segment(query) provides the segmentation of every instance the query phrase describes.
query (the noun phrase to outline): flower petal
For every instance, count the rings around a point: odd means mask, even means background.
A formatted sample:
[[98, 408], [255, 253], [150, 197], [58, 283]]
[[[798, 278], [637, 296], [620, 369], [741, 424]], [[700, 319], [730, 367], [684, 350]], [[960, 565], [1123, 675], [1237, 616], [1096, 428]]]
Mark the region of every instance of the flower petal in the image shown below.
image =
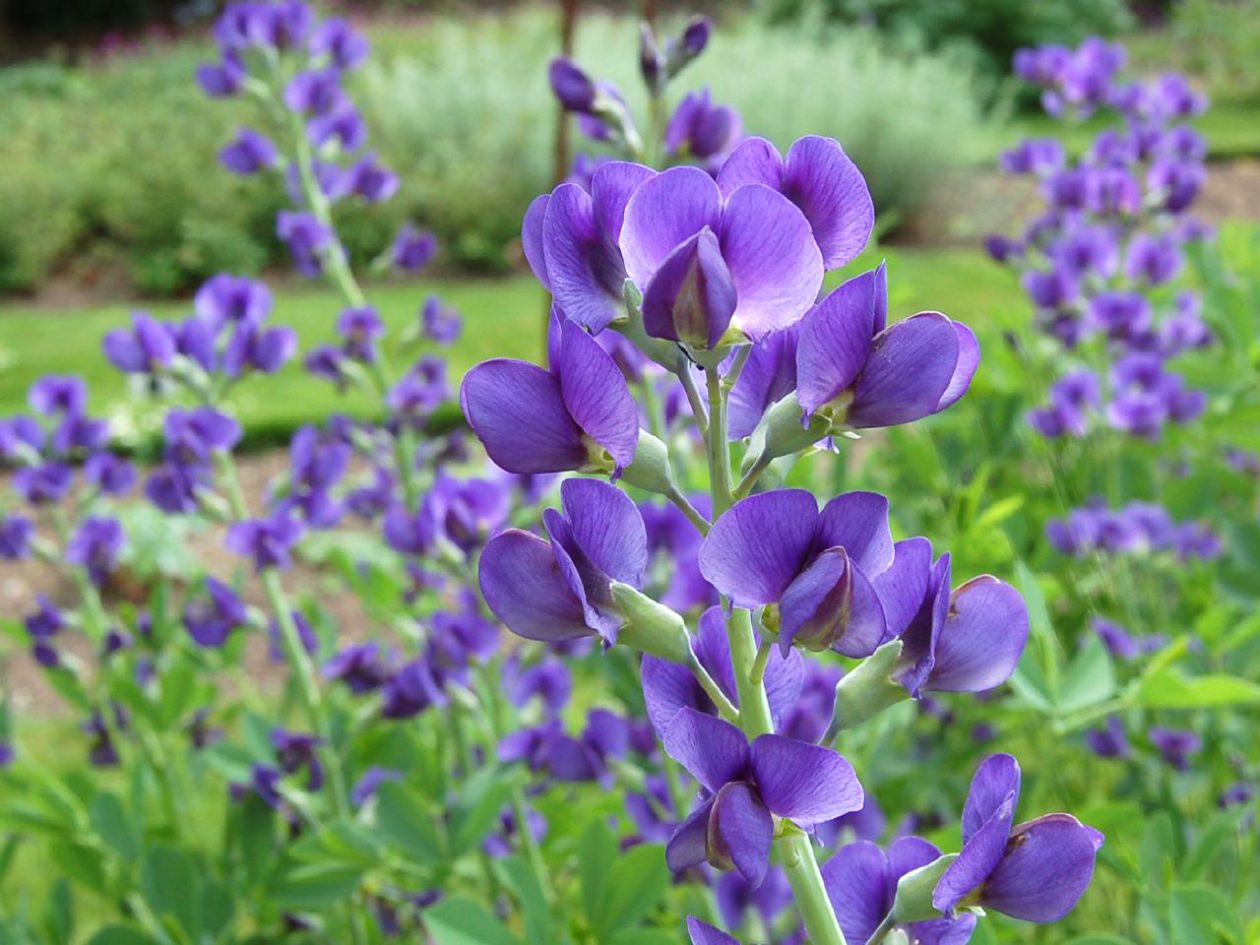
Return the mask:
[[665, 731], [676, 715], [684, 708], [691, 708], [712, 715], [713, 705], [688, 668], [679, 664], [648, 655], [643, 658], [641, 666], [641, 682], [648, 717], [658, 737], [662, 738]]
[[528, 207], [522, 222], [522, 248], [532, 271], [544, 288], [550, 291], [550, 283], [548, 278], [545, 255], [544, 224], [547, 206], [550, 200], [550, 194], [544, 194], [535, 198]]
[[610, 355], [580, 325], [567, 320], [562, 326], [558, 373], [562, 398], [569, 414], [582, 430], [609, 453], [618, 473], [633, 461], [639, 434], [638, 410], [623, 375]]
[[468, 422], [494, 462], [507, 471], [522, 474], [557, 472], [578, 469], [588, 461], [580, 430], [565, 408], [559, 384], [548, 371], [526, 362], [506, 359], [494, 359], [477, 365], [467, 374], [461, 387], [461, 403]]
[[866, 363], [855, 384], [854, 401], [846, 421], [855, 428], [890, 426], [910, 422], [934, 413], [951, 383], [959, 360], [959, 337], [951, 322], [943, 314], [928, 312], [913, 316], [891, 326], [876, 336]]
[[739, 188], [731, 194], [722, 210], [718, 231], [723, 257], [728, 265], [737, 290], [738, 302], [731, 322], [754, 341], [797, 322], [815, 302], [823, 277], [822, 259], [806, 219], [789, 200], [770, 188], [754, 184]]
[[599, 570], [615, 580], [638, 588], [642, 586], [648, 557], [646, 531], [641, 514], [631, 498], [616, 487], [595, 479], [570, 478], [561, 483], [561, 501], [575, 541], [581, 550]]
[[875, 298], [877, 274], [873, 271], [858, 275], [836, 288], [806, 314], [801, 324], [796, 357], [798, 397], [806, 418], [852, 385], [865, 364], [877, 331]]
[[686, 768], [707, 790], [717, 793], [726, 783], [741, 778], [748, 767], [749, 749], [744, 733], [731, 724], [713, 716], [706, 715], [689, 708], [683, 708], [668, 726], [662, 740], [667, 753]]
[[784, 173], [783, 161], [778, 151], [771, 142], [761, 137], [751, 136], [742, 141], [724, 163], [716, 179], [723, 196], [728, 196], [740, 187], [749, 184], [761, 184], [777, 191], [782, 189]]
[[701, 574], [722, 593], [728, 595], [736, 606], [753, 607], [776, 601], [805, 564], [813, 539], [817, 508], [814, 496], [805, 490], [789, 489], [758, 494], [739, 501], [715, 522], [701, 548], [699, 559]]
[[743, 439], [751, 434], [769, 407], [792, 392], [797, 387], [797, 348], [800, 323], [783, 330], [772, 333], [753, 346], [744, 368], [730, 394], [728, 413], [729, 436], [733, 439]]
[[967, 326], [958, 322], [952, 322], [953, 327], [958, 336], [959, 350], [958, 361], [950, 383], [937, 406], [937, 412], [945, 409], [957, 402], [966, 392], [979, 365], [981, 354], [979, 343], [973, 331]]
[[803, 212], [812, 227], [814, 237], [821, 250], [825, 267], [829, 270], [844, 266], [860, 254], [868, 242], [874, 224], [874, 206], [862, 173], [834, 139], [808, 135], [796, 141], [789, 150], [786, 158], [783, 191]]
[[720, 194], [712, 178], [700, 169], [692, 167], [676, 167], [648, 179], [636, 189], [627, 204], [619, 242], [628, 275], [641, 290], [645, 289], [658, 268], [674, 249], [706, 226], [715, 227], [721, 215]]
[[888, 856], [890, 883], [895, 891], [897, 883], [905, 874], [934, 862], [941, 856], [941, 852], [935, 845], [924, 839], [916, 836], [902, 836], [889, 845]]
[[554, 298], [569, 318], [597, 333], [619, 314], [625, 274], [617, 248], [600, 230], [591, 196], [577, 184], [562, 184], [554, 190], [546, 209], [543, 231], [547, 275]]
[[895, 891], [895, 881], [890, 881], [887, 858], [884, 853], [875, 843], [859, 841], [840, 848], [822, 868], [821, 873], [828, 896], [847, 942], [866, 943], [890, 909]]
[[708, 827], [713, 801], [709, 799], [703, 803], [682, 822], [670, 838], [666, 846], [666, 863], [671, 871], [677, 872], [700, 865], [705, 862], [707, 855], [707, 839]]
[[894, 561], [894, 548], [889, 522], [889, 504], [887, 498], [877, 493], [856, 491], [838, 495], [823, 507], [818, 522], [815, 546], [817, 550], [838, 546], [843, 547], [856, 565], [868, 577], [874, 577], [888, 568]]
[[708, 854], [709, 862], [722, 868], [732, 865], [754, 890], [760, 886], [768, 870], [773, 839], [774, 827], [770, 813], [751, 786], [743, 782], [731, 782], [722, 787], [715, 798], [708, 830]]
[[549, 641], [573, 639], [591, 634], [586, 624], [581, 603], [572, 593], [568, 584], [557, 570], [551, 548], [547, 542], [519, 529], [509, 529], [493, 537], [482, 552], [479, 565], [479, 581], [484, 599], [494, 614], [515, 634], [531, 639]]
[[740, 945], [737, 939], [718, 929], [693, 917], [687, 917], [687, 927], [692, 945]]
[[682, 342], [699, 349], [714, 349], [726, 331], [736, 306], [735, 286], [712, 230], [706, 227], [680, 245], [662, 262], [644, 292], [642, 307], [645, 328], [649, 336]]
[[935, 664], [936, 647], [949, 607], [950, 554], [946, 553], [936, 562], [929, 575], [926, 593], [921, 605], [900, 637], [903, 643], [901, 662], [902, 668], [896, 679], [917, 699]]
[[1014, 828], [1005, 856], [989, 878], [981, 895], [982, 905], [1011, 916], [1033, 922], [1046, 923], [1058, 921], [1074, 908], [1091, 881], [1098, 849], [1103, 836], [1066, 813], [1047, 815]]
[[610, 161], [599, 166], [592, 175], [591, 188], [596, 220], [605, 237], [615, 246], [619, 239], [627, 205], [634, 191], [643, 183], [657, 173], [652, 169], [640, 164], [618, 161]]
[[869, 581], [854, 565], [843, 548], [830, 548], [816, 557], [783, 593], [780, 611], [780, 648], [785, 654], [795, 640], [812, 651], [831, 648], [845, 655], [857, 658], [869, 656], [878, 646], [885, 632], [885, 620], [881, 604]]
[[1007, 753], [995, 753], [984, 760], [977, 770], [970, 785], [962, 817], [962, 834], [964, 843], [968, 842], [986, 822], [999, 814], [1009, 802], [1017, 805], [1021, 787], [1021, 771], [1017, 760]]
[[894, 546], [894, 559], [892, 565], [872, 579], [872, 583], [881, 600], [886, 620], [885, 642], [904, 633], [924, 603], [928, 590], [932, 568], [932, 550], [930, 542], [926, 538], [916, 537], [897, 542]]
[[936, 643], [934, 667], [925, 685], [926, 689], [938, 691], [981, 692], [999, 685], [1009, 678], [1019, 661], [1027, 641], [1029, 622], [1026, 605], [1021, 594], [1013, 587], [989, 575], [982, 575], [963, 584], [952, 594], [948, 614]]
[[772, 734], [759, 736], [752, 745], [752, 767], [761, 796], [769, 810], [779, 816], [805, 826], [823, 822], [860, 808], [863, 803], [863, 790], [849, 762], [833, 750], [782, 736]]

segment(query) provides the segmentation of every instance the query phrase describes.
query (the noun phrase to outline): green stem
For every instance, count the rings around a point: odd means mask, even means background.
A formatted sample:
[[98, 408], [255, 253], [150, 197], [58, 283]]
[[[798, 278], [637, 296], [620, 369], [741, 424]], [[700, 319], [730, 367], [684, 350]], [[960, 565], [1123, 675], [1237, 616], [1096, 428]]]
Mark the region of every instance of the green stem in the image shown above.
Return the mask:
[[678, 488], [674, 486], [665, 496], [686, 515], [689, 520], [703, 535], [707, 535], [711, 525]]
[[732, 505], [731, 486], [731, 472], [728, 436], [726, 398], [722, 389], [721, 380], [716, 369], [708, 369], [706, 373], [709, 413], [709, 423], [706, 440], [710, 470], [714, 521]]

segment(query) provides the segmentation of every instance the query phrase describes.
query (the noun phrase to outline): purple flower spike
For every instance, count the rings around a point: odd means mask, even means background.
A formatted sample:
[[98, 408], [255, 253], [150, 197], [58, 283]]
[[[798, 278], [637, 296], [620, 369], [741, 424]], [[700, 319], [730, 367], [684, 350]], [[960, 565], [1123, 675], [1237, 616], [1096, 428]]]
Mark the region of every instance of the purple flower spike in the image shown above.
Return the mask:
[[605, 472], [617, 476], [633, 461], [639, 433], [638, 411], [624, 378], [611, 357], [578, 324], [553, 316], [549, 337], [550, 371], [523, 361], [497, 358], [477, 365], [466, 375], [459, 396], [467, 420], [495, 463], [508, 472], [527, 474], [569, 471]]
[[868, 243], [874, 221], [874, 208], [866, 183], [860, 171], [834, 139], [808, 135], [794, 143], [784, 159], [770, 141], [756, 137], [746, 139], [727, 160], [718, 176], [718, 183], [723, 193], [729, 196], [739, 187], [748, 184], [762, 184], [783, 194], [805, 214], [828, 270], [842, 267], [858, 256]]
[[888, 621], [885, 641], [900, 637], [903, 647], [898, 681], [917, 699], [923, 691], [952, 691], [981, 692], [1001, 684], [1013, 673], [1028, 638], [1028, 614], [1022, 596], [1011, 586], [987, 574], [972, 579], [950, 593], [951, 562], [947, 553], [933, 564], [931, 544], [921, 537], [897, 542], [893, 564], [873, 581]]
[[795, 642], [815, 651], [830, 648], [854, 658], [869, 655], [881, 644], [886, 626], [884, 611], [871, 580], [893, 564], [893, 544], [889, 528], [887, 499], [874, 493], [854, 492], [835, 497], [820, 513], [813, 496], [804, 490], [780, 490], [752, 496], [737, 503], [714, 524], [702, 547], [699, 558], [702, 575], [738, 607], [770, 606], [761, 619], [769, 629], [777, 629], [784, 653]]
[[807, 828], [861, 807], [864, 793], [849, 763], [835, 751], [775, 734], [759, 736], [750, 747], [743, 732], [726, 721], [684, 707], [676, 716], [663, 735], [666, 752], [681, 764], [700, 782], [706, 797], [675, 833], [666, 848], [667, 863], [675, 872], [707, 862], [720, 869], [737, 869], [753, 888], [760, 886], [768, 869], [774, 830], [772, 817], [777, 816]]
[[[756, 184], [734, 187], [725, 196], [711, 177], [696, 167], [675, 167], [642, 183], [627, 203], [619, 241], [627, 273], [646, 298], [685, 296], [688, 280], [680, 278], [680, 270], [689, 271], [678, 259], [692, 257], [691, 241], [712, 242], [734, 288], [735, 304], [729, 315], [729, 325], [753, 342], [799, 321], [816, 297], [823, 275], [822, 258], [803, 213], [786, 198], [771, 188]], [[658, 323], [648, 323], [648, 331], [673, 340], [681, 340]], [[703, 270], [706, 276], [722, 271], [710, 262]], [[724, 306], [717, 307], [715, 316], [725, 316]], [[706, 336], [720, 335], [715, 326]]]
[[[886, 852], [872, 842], [860, 841], [844, 846], [821, 868], [824, 884], [847, 941], [860, 943], [867, 941], [892, 909], [901, 876], [937, 860], [941, 853], [934, 845], [918, 837], [906, 836], [896, 840]], [[976, 915], [968, 913], [957, 917], [909, 923], [900, 926], [911, 941], [923, 945], [966, 945], [976, 924]]]
[[537, 197], [527, 210], [522, 227], [523, 249], [534, 273], [554, 297], [563, 314], [597, 334], [621, 314], [626, 272], [618, 244], [628, 200], [638, 187], [654, 174], [648, 167], [624, 162], [607, 162], [593, 172], [590, 193], [577, 184], [563, 183], [551, 194]]
[[1103, 835], [1067, 814], [1051, 814], [1011, 827], [1020, 792], [1020, 769], [1011, 755], [995, 754], [984, 760], [973, 779], [962, 817], [963, 850], [938, 881], [932, 905], [951, 916], [960, 905], [977, 905], [1033, 922], [1046, 923], [1059, 920], [1074, 908], [1092, 879], [1097, 850], [1103, 844]]
[[482, 554], [479, 567], [480, 586], [487, 605], [511, 631], [530, 640], [561, 641], [597, 633], [608, 645], [615, 643], [622, 618], [613, 605], [610, 585], [613, 580], [641, 589], [647, 561], [646, 531], [640, 514], [632, 500], [617, 488], [596, 480], [568, 479], [561, 486], [562, 511], [547, 509], [542, 516], [551, 542], [519, 529], [507, 529], [490, 540]]

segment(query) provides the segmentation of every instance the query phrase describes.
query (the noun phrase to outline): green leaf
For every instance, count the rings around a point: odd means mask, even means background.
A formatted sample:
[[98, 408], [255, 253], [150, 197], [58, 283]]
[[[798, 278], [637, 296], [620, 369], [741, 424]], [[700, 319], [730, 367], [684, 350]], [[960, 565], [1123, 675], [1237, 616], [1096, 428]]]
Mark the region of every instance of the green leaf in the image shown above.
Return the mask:
[[202, 928], [200, 888], [201, 868], [192, 856], [176, 848], [159, 845], [147, 851], [141, 866], [141, 892], [152, 910], [158, 917], [171, 916], [190, 937], [196, 937]]
[[1133, 945], [1131, 940], [1115, 935], [1108, 933], [1088, 933], [1071, 940], [1067, 945]]
[[511, 774], [495, 766], [478, 772], [466, 780], [450, 816], [450, 854], [456, 858], [475, 849], [497, 825], [503, 808], [508, 804], [514, 786]]
[[596, 928], [601, 940], [616, 931], [633, 925], [658, 906], [670, 884], [670, 873], [665, 864], [664, 847], [656, 844], [646, 844], [634, 847], [617, 857], [608, 881], [607, 894], [600, 911], [600, 920]]
[[1192, 709], [1242, 705], [1260, 704], [1260, 685], [1249, 680], [1225, 674], [1211, 674], [1189, 677], [1172, 667], [1158, 671], [1142, 680], [1137, 691], [1137, 704], [1149, 708], [1178, 709]]
[[48, 932], [51, 940], [57, 942], [69, 942], [73, 940], [74, 910], [71, 886], [65, 877], [59, 877], [54, 883], [49, 895], [43, 926]]
[[1100, 637], [1092, 633], [1069, 666], [1062, 680], [1059, 693], [1058, 706], [1060, 712], [1067, 713], [1096, 705], [1113, 696], [1117, 688], [1113, 662]]
[[609, 945], [678, 945], [678, 936], [654, 929], [627, 929], [614, 934], [609, 940]]
[[376, 795], [376, 824], [378, 835], [386, 844], [399, 850], [417, 865], [432, 866], [445, 859], [445, 843], [438, 826], [438, 819], [421, 805], [413, 790], [403, 783], [389, 782], [381, 785]]
[[524, 920], [524, 930], [528, 942], [552, 942], [554, 938], [552, 914], [543, 893], [541, 883], [527, 858], [514, 855], [499, 861], [499, 869], [505, 884], [520, 905]]
[[1179, 945], [1241, 945], [1244, 940], [1242, 926], [1225, 895], [1217, 888], [1201, 883], [1173, 884], [1170, 892], [1169, 913], [1171, 940]]
[[275, 852], [275, 812], [265, 801], [251, 790], [238, 806], [236, 814], [239, 818], [239, 829], [235, 831], [239, 840], [241, 857], [250, 886], [257, 885], [262, 881], [270, 866]]
[[140, 847], [139, 832], [131, 821], [121, 801], [116, 795], [105, 792], [99, 792], [93, 797], [89, 807], [89, 817], [92, 828], [110, 848], [126, 861], [132, 861], [139, 855]]
[[617, 841], [609, 829], [602, 821], [593, 821], [579, 840], [578, 863], [583, 910], [591, 925], [597, 929], [604, 928], [601, 920], [609, 886], [609, 877], [618, 853]]
[[275, 904], [284, 909], [323, 909], [345, 901], [358, 889], [364, 872], [362, 868], [340, 864], [302, 864], [292, 864], [280, 874], [269, 896]]
[[140, 931], [121, 925], [111, 925], [102, 928], [88, 941], [88, 945], [159, 945], [154, 939]]
[[424, 922], [435, 945], [521, 945], [521, 941], [479, 903], [463, 897], [453, 897], [439, 902], [424, 912]]

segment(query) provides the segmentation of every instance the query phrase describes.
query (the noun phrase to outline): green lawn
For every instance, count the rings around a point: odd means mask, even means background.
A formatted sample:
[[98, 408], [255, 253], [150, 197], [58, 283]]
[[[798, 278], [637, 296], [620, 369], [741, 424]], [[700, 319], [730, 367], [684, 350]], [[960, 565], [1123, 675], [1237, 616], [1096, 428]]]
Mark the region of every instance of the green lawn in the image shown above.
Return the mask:
[[[45, 373], [74, 373], [88, 379], [94, 408], [125, 417], [135, 415], [126, 407], [142, 402], [142, 395], [101, 356], [101, 339], [109, 329], [129, 323], [130, 306], [123, 304], [60, 311], [0, 304], [0, 416], [24, 410], [26, 390], [32, 381]], [[479, 360], [501, 355], [539, 361], [542, 353], [546, 297], [531, 276], [490, 280], [429, 280], [414, 284], [384, 284], [369, 287], [369, 295], [396, 336], [415, 319], [421, 301], [433, 291], [461, 310], [465, 319], [463, 335], [449, 354], [453, 382]], [[979, 327], [1008, 327], [1027, 312], [1014, 279], [975, 249], [887, 249], [869, 252], [849, 268], [856, 271], [876, 264], [881, 252], [888, 257], [892, 312], [896, 315], [927, 309], [941, 310]], [[374, 408], [369, 398], [361, 394], [340, 395], [327, 382], [308, 376], [295, 363], [273, 378], [253, 378], [241, 384], [233, 399], [253, 443], [273, 442], [300, 423], [319, 420], [338, 410], [364, 416]], [[331, 339], [340, 299], [332, 290], [303, 283], [277, 287], [277, 308], [273, 318], [297, 328], [303, 347]], [[178, 317], [188, 310], [188, 303], [165, 302], [145, 307], [159, 317]], [[416, 357], [417, 351], [392, 349], [387, 356], [396, 367]]]

